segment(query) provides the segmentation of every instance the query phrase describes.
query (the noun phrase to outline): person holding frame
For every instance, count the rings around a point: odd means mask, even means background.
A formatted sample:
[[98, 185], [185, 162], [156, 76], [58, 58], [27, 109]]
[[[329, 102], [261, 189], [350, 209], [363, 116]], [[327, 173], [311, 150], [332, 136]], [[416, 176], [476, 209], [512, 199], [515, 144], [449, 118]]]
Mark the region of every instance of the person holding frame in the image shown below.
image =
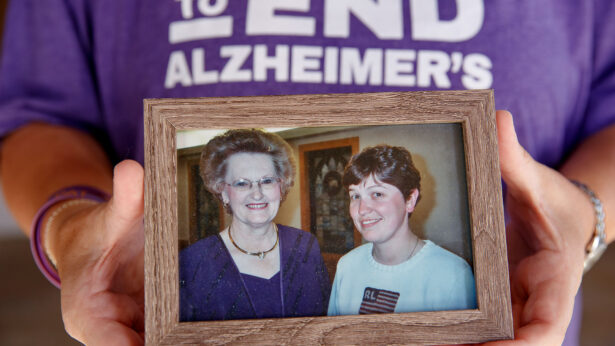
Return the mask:
[[420, 174], [414, 165], [410, 152], [402, 147], [381, 145], [366, 148], [352, 157], [345, 169], [342, 182], [350, 197], [349, 212], [357, 229], [368, 243], [355, 248], [339, 260], [331, 294], [328, 310], [329, 316], [355, 314], [472, 309], [476, 307], [476, 290], [472, 270], [465, 260], [427, 240], [419, 239], [410, 228], [409, 219], [420, 198]]
[[[615, 169], [615, 44], [615, 6], [612, 0], [523, 2], [523, 6], [505, 1], [291, 1], [200, 2], [192, 1], [120, 1], [104, 6], [84, 1], [48, 1], [16, 0], [8, 3], [0, 72], [0, 175], [7, 204], [25, 235], [31, 238], [37, 257], [49, 257], [54, 265], [41, 268], [61, 290], [62, 313], [67, 333], [86, 344], [138, 344], [143, 342], [143, 157], [142, 104], [143, 98], [256, 95], [413, 90], [495, 89], [496, 107], [512, 112], [498, 111], [499, 152], [506, 197], [508, 246], [516, 340], [520, 343], [561, 344], [573, 316], [570, 341], [577, 343], [580, 310], [573, 315], [574, 298], [582, 281], [585, 256], [593, 256], [586, 244], [612, 242], [615, 237], [615, 189], [611, 188]], [[605, 219], [597, 218], [598, 204], [568, 179], [584, 182], [603, 203]], [[181, 29], [195, 23], [206, 31], [200, 35]], [[380, 63], [385, 60], [390, 63], [384, 74]], [[607, 232], [596, 231], [602, 224]], [[54, 214], [54, 223], [45, 223]]]
[[213, 138], [203, 147], [200, 163], [200, 173], [207, 189], [223, 203], [225, 209], [231, 216], [230, 224], [218, 234], [200, 240], [181, 251], [179, 258], [180, 296], [180, 321], [194, 321], [307, 316], [320, 316], [325, 314], [330, 291], [330, 282], [317, 240], [311, 233], [274, 223], [280, 204], [285, 198], [294, 182], [296, 166], [291, 147], [278, 135], [255, 129], [238, 129], [227, 131]]

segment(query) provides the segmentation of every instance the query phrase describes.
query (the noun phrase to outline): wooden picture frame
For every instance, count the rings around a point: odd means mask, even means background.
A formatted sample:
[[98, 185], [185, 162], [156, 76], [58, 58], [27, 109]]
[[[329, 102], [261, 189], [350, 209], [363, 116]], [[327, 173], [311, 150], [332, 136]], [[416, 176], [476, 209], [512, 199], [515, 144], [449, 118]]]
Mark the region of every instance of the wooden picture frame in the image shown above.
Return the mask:
[[[144, 100], [145, 156], [145, 290], [146, 343], [151, 344], [247, 343], [306, 344], [338, 343], [347, 344], [454, 344], [513, 338], [513, 331], [500, 174], [499, 167], [493, 91], [438, 91], [385, 93], [174, 99]], [[199, 128], [219, 129], [261, 127], [305, 127], [398, 124], [434, 124], [455, 123], [461, 125], [463, 135], [473, 259], [478, 308], [471, 310], [441, 311], [390, 314], [194, 322], [179, 322], [177, 167], [176, 131]]]

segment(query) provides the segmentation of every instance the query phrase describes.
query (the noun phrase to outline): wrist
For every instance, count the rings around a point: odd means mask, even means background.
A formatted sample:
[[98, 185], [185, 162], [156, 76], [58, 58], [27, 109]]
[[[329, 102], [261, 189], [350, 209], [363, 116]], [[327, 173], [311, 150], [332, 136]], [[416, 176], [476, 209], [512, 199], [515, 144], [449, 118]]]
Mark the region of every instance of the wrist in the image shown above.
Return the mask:
[[607, 248], [605, 226], [605, 215], [603, 206], [601, 201], [591, 189], [586, 185], [580, 182], [573, 180], [570, 181], [586, 194], [592, 204], [595, 217], [594, 227], [592, 229], [590, 240], [586, 244], [585, 250], [584, 273], [586, 273], [598, 260]]
[[[103, 202], [110, 198], [108, 194], [98, 189], [86, 186], [72, 186], [60, 190], [53, 194], [43, 205], [38, 211], [34, 218], [31, 228], [31, 249], [35, 262], [45, 277], [54, 285], [59, 288], [60, 286], [60, 278], [55, 266], [50, 260], [43, 243], [43, 233], [47, 236], [47, 242], [52, 253], [52, 257], [57, 259], [57, 255], [61, 253], [61, 247], [62, 239], [67, 238], [60, 232], [43, 232], [47, 226], [45, 222], [53, 215], [50, 212], [54, 206], [56, 211], [61, 210], [54, 219], [62, 215], [62, 223], [69, 219], [69, 214], [60, 209], [63, 205], [57, 205], [71, 200], [80, 199], [85, 199], [99, 202]], [[78, 210], [72, 210], [72, 215], [81, 212]], [[55, 225], [57, 220], [52, 220]]]
[[67, 232], [61, 232], [68, 220], [80, 212], [91, 208], [101, 203], [100, 201], [79, 198], [61, 201], [51, 207], [42, 219], [41, 240], [43, 250], [47, 258], [57, 271], [58, 265], [57, 254], [63, 253], [62, 249], [63, 243], [63, 239], [71, 237]]

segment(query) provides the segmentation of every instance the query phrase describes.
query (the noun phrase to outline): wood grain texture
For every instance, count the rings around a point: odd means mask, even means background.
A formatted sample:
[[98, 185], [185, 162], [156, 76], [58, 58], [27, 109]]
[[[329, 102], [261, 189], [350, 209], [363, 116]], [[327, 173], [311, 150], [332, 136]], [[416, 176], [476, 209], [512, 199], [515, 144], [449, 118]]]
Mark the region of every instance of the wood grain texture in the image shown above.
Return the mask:
[[[145, 229], [146, 233], [145, 254], [146, 342], [153, 345], [249, 343], [264, 344], [437, 344], [474, 343], [488, 340], [513, 338], [513, 330], [506, 249], [501, 185], [498, 156], [493, 91], [438, 91], [434, 92], [418, 92], [242, 97], [144, 100], [145, 152]], [[407, 124], [461, 123], [463, 130], [474, 266], [477, 290], [478, 310], [469, 310], [350, 316], [223, 321], [179, 323], [176, 151], [176, 130], [207, 128], [281, 127]]]

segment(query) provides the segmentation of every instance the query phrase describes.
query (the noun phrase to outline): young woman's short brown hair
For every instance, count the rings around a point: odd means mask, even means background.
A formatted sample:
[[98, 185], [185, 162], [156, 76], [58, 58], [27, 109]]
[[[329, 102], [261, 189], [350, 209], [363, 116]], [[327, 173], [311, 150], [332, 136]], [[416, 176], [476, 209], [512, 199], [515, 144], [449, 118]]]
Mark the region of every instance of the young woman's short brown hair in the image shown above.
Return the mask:
[[400, 190], [405, 200], [408, 200], [413, 190], [418, 189], [420, 198], [420, 173], [414, 165], [411, 154], [406, 148], [386, 145], [377, 145], [379, 146], [368, 147], [364, 149], [359, 153], [353, 156], [345, 168], [342, 181], [345, 188], [348, 189], [350, 185], [356, 185], [365, 179], [372, 175], [378, 180], [396, 187]]

